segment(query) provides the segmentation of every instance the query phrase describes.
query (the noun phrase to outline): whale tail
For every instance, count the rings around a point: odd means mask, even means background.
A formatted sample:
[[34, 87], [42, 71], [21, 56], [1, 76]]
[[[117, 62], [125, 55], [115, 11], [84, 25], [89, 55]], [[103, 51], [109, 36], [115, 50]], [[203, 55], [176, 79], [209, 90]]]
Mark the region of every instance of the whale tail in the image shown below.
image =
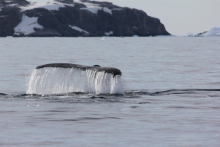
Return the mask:
[[122, 73], [119, 69], [110, 67], [102, 67], [98, 65], [91, 66], [87, 66], [75, 64], [63, 63], [53, 63], [51, 64], [47, 64], [36, 67], [32, 73], [29, 81], [28, 86], [27, 94], [54, 94], [74, 92], [94, 93], [99, 94], [103, 93], [114, 94], [123, 94], [123, 89], [121, 77]]
[[36, 69], [46, 68], [47, 67], [62, 68], [71, 68], [78, 69], [86, 71], [87, 70], [92, 70], [102, 72], [102, 71], [106, 73], [112, 74], [113, 76], [117, 76], [117, 75], [121, 76], [122, 74], [120, 70], [116, 68], [108, 67], [102, 67], [98, 65], [90, 66], [86, 66], [77, 64], [63, 63], [53, 63], [51, 64], [47, 64], [39, 66], [36, 67]]

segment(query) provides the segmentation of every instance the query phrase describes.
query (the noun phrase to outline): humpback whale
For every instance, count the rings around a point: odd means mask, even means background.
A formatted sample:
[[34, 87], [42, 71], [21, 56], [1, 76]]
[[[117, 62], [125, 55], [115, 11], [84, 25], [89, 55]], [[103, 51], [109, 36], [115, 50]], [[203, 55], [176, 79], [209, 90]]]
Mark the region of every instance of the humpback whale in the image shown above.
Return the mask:
[[106, 73], [112, 74], [113, 76], [114, 77], [118, 75], [121, 76], [122, 74], [122, 73], [119, 69], [110, 67], [102, 67], [98, 65], [88, 66], [81, 65], [77, 64], [65, 63], [52, 63], [48, 64], [42, 65], [36, 67], [36, 69], [46, 68], [47, 67], [62, 68], [73, 68], [83, 70], [85, 71], [88, 70], [101, 71], [102, 73], [102, 71]]
[[98, 65], [88, 66], [81, 65], [77, 64], [65, 63], [52, 63], [48, 64], [42, 65], [36, 67], [31, 74], [30, 79], [28, 83], [28, 87], [27, 94], [56, 94], [73, 92], [94, 93], [98, 94], [102, 93], [117, 94], [123, 94], [123, 86], [121, 77], [122, 73], [119, 69], [110, 67], [102, 67]]

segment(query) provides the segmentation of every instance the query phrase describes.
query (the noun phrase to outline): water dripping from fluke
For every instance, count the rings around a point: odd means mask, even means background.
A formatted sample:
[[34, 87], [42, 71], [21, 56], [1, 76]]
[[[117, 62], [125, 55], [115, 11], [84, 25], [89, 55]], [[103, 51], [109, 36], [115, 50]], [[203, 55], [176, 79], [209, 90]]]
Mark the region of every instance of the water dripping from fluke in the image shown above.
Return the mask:
[[36, 67], [33, 71], [29, 80], [28, 85], [28, 89], [25, 94], [34, 94], [43, 95], [53, 94], [76, 93], [83, 93], [104, 94], [124, 94], [123, 87], [121, 76], [122, 74], [120, 70], [116, 68], [106, 67], [102, 67], [98, 65], [90, 66], [85, 66], [76, 64], [62, 63], [55, 63], [51, 64], [47, 64]]

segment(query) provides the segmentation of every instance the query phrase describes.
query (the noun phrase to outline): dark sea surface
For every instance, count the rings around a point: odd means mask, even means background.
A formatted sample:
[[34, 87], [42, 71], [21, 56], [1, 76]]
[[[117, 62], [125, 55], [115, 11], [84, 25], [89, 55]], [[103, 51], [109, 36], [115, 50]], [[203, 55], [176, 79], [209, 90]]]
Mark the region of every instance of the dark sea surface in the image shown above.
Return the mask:
[[[136, 38], [115, 38], [111, 37], [101, 38], [55, 38], [0, 38], [0, 146], [47, 146], [106, 147], [110, 146], [125, 147], [189, 147], [216, 147], [220, 145], [220, 37], [158, 37]], [[110, 67], [116, 67], [122, 71], [124, 94], [120, 95], [101, 94], [76, 92], [48, 95], [26, 94], [28, 86], [27, 85], [30, 75], [36, 66], [49, 63], [72, 63], [86, 65], [98, 65]]]

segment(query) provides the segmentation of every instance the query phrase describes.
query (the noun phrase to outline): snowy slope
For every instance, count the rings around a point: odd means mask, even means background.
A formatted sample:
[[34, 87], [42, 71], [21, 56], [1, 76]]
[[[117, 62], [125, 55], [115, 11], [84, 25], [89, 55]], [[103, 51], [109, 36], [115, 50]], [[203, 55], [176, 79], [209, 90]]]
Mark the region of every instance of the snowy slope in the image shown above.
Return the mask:
[[90, 33], [76, 26], [73, 26], [69, 25], [69, 27], [75, 30], [81, 32], [85, 32], [83, 33], [88, 34]]
[[178, 37], [209, 37], [216, 36], [220, 36], [220, 26], [219, 28], [215, 27], [212, 28], [208, 31], [206, 33], [206, 31], [202, 33], [196, 34], [195, 35], [192, 33], [188, 33], [185, 35], [181, 35]]
[[25, 35], [27, 35], [35, 32], [34, 28], [41, 29], [43, 29], [43, 26], [42, 26], [37, 23], [38, 17], [29, 17], [24, 14], [22, 18], [22, 20], [14, 29], [15, 32], [14, 35], [19, 35], [21, 33]]
[[215, 27], [211, 29], [203, 35], [204, 37], [215, 36], [220, 36], [220, 26], [219, 28]]
[[87, 7], [85, 8], [81, 8], [81, 10], [87, 10], [95, 14], [99, 13], [98, 12], [98, 10], [102, 10], [102, 8], [104, 12], [105, 11], [107, 13], [112, 14], [112, 10], [106, 7], [100, 7], [99, 4], [95, 4], [86, 2], [79, 2], [77, 3], [81, 3], [85, 5]]
[[34, 9], [37, 8], [43, 8], [49, 10], [49, 11], [54, 10], [58, 11], [60, 7], [61, 8], [65, 8], [63, 7], [68, 6], [74, 7], [74, 4], [68, 4], [57, 2], [49, 2], [47, 3], [32, 3], [29, 5], [24, 7], [20, 7], [23, 11], [28, 10]]
[[[50, 11], [54, 10], [59, 11], [59, 8], [64, 8], [62, 7], [69, 6], [74, 7], [74, 4], [69, 4], [57, 2], [40, 3], [34, 3], [36, 2], [32, 3], [31, 4], [26, 6], [20, 7], [22, 10], [22, 11], [29, 10], [37, 8], [44, 8]], [[98, 10], [102, 10], [106, 12], [107, 13], [112, 14], [112, 10], [106, 7], [102, 7], [98, 5], [100, 4], [95, 4], [87, 2], [82, 2], [78, 1], [77, 3], [81, 3], [85, 5], [87, 7], [85, 8], [81, 8], [81, 10], [87, 10], [95, 14], [97, 14]], [[112, 9], [115, 10], [123, 10], [121, 9]]]

